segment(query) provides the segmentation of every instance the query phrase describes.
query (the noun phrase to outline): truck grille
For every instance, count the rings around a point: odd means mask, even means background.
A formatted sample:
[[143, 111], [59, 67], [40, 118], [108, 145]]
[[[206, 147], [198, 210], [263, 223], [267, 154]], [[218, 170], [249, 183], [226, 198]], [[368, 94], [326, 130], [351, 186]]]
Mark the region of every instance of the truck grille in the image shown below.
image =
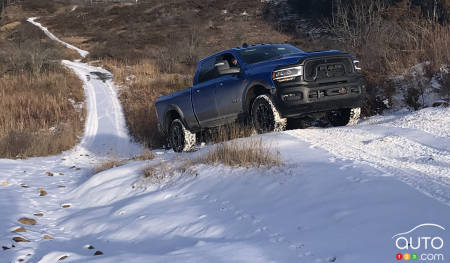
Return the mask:
[[313, 59], [306, 61], [305, 66], [305, 81], [314, 81], [330, 79], [344, 76], [348, 73], [352, 72], [353, 70], [352, 64], [351, 60], [347, 57], [328, 57], [322, 58]]

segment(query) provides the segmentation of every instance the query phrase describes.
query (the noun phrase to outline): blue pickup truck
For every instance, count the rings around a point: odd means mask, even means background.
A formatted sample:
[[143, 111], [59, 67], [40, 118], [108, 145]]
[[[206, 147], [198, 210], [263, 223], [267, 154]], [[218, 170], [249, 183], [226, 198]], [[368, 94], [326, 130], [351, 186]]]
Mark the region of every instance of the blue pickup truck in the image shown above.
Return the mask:
[[156, 106], [159, 130], [167, 137], [172, 148], [178, 152], [191, 150], [196, 144], [196, 134], [204, 130], [239, 121], [249, 121], [258, 133], [284, 130], [288, 121], [293, 121], [312, 116], [325, 116], [333, 126], [347, 125], [363, 102], [365, 94], [365, 84], [358, 60], [346, 52], [334, 50], [315, 52], [305, 52], [289, 44], [269, 44], [245, 45], [220, 52], [199, 61], [191, 87], [157, 99]]

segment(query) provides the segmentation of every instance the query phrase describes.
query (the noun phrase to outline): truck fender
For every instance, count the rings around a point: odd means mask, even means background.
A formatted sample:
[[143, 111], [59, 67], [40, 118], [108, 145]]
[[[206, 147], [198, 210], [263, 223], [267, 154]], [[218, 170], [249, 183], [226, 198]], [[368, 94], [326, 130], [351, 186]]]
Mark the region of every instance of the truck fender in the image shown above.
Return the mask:
[[169, 127], [173, 119], [174, 118], [170, 116], [170, 113], [174, 112], [178, 115], [185, 126], [186, 127], [188, 127], [185, 120], [184, 115], [180, 108], [176, 105], [174, 104], [172, 104], [168, 106], [164, 117], [164, 125], [163, 129], [165, 133], [167, 133], [169, 129]]
[[243, 109], [244, 113], [247, 113], [251, 106], [251, 96], [256, 97], [254, 93], [254, 89], [258, 89], [257, 93], [260, 95], [264, 93], [268, 93], [272, 94], [275, 92], [275, 88], [273, 86], [262, 80], [254, 80], [249, 83], [246, 87], [243, 93], [243, 97], [242, 99], [243, 105]]

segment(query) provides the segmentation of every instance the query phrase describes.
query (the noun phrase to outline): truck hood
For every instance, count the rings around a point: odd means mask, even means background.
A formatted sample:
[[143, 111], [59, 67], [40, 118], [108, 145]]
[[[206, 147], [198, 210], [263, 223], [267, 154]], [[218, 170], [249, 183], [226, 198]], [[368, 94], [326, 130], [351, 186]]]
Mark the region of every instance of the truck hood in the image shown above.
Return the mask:
[[349, 53], [336, 50], [330, 50], [326, 51], [305, 52], [290, 54], [284, 56], [273, 60], [265, 61], [249, 65], [248, 68], [249, 70], [258, 69], [262, 69], [273, 70], [279, 67], [298, 64], [303, 60], [310, 57], [315, 57], [335, 55], [349, 55]]

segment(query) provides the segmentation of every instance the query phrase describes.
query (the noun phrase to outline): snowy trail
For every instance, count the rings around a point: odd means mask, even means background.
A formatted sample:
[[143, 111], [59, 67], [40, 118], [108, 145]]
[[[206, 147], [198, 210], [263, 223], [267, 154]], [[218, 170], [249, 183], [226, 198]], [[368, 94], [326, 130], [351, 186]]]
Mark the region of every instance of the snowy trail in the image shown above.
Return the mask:
[[[106, 159], [115, 158], [129, 158], [141, 152], [142, 146], [133, 142], [128, 134], [122, 108], [112, 78], [112, 74], [104, 69], [96, 67], [77, 61], [73, 62], [65, 60], [62, 64], [74, 71], [83, 82], [86, 98], [87, 117], [85, 123], [84, 133], [79, 144], [72, 149], [56, 156], [33, 158], [25, 160], [14, 160], [0, 159], [0, 180], [6, 184], [0, 191], [0, 207], [9, 213], [1, 213], [0, 218], [3, 223], [0, 227], [0, 244], [9, 244], [5, 247], [12, 248], [11, 237], [16, 236], [23, 236], [31, 242], [19, 250], [13, 258], [19, 259], [21, 255], [25, 255], [37, 249], [39, 241], [43, 240], [43, 235], [50, 235], [54, 238], [68, 236], [64, 231], [55, 227], [55, 223], [62, 217], [68, 214], [67, 209], [62, 208], [64, 196], [74, 188], [90, 174], [94, 165]], [[87, 56], [88, 52], [61, 41], [33, 18], [27, 20], [40, 28], [52, 39], [71, 49], [75, 50], [83, 57]], [[39, 222], [33, 226], [25, 226], [27, 232], [14, 235], [10, 232], [21, 225], [16, 221], [21, 217], [34, 218]], [[11, 262], [0, 255], [0, 262]], [[45, 191], [45, 195], [41, 195], [41, 190]]]
[[89, 52], [78, 48], [70, 44], [63, 41], [58, 38], [45, 27], [43, 26], [39, 23], [35, 21], [38, 18], [36, 17], [31, 17], [33, 18], [28, 18], [27, 21], [38, 27], [51, 39], [58, 42], [59, 43], [66, 47], [74, 50], [78, 52], [83, 58], [87, 56], [89, 53]]

